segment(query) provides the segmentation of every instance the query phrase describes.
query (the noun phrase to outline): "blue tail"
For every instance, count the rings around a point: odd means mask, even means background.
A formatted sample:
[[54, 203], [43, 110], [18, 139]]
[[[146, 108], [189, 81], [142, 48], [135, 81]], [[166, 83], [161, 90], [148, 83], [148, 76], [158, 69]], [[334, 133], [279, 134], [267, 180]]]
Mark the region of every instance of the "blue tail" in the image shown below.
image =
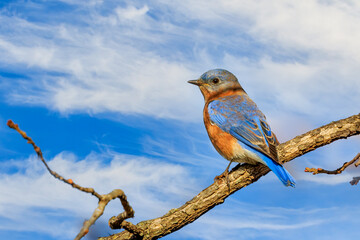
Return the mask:
[[296, 182], [295, 181], [293, 177], [290, 174], [282, 165], [277, 163], [268, 157], [264, 155], [261, 156], [262, 159], [266, 164], [275, 174], [282, 182], [285, 186], [290, 186], [295, 187]]

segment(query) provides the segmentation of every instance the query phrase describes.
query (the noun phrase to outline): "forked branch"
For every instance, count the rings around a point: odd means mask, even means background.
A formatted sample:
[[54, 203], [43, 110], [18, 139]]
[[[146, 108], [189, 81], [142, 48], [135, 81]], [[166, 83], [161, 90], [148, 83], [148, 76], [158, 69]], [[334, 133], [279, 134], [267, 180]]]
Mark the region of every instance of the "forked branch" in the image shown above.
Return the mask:
[[126, 229], [136, 236], [142, 236], [142, 232], [139, 228], [132, 224], [123, 220], [134, 217], [134, 211], [128, 202], [126, 196], [122, 190], [118, 189], [114, 190], [108, 194], [101, 195], [92, 188], [86, 188], [74, 183], [72, 179], [66, 179], [60, 175], [56, 172], [50, 169], [44, 158], [41, 150], [29, 136], [23, 131], [19, 128], [18, 124], [15, 124], [12, 120], [8, 120], [7, 125], [21, 134], [22, 137], [28, 141], [26, 142], [32, 145], [39, 158], [45, 166], [49, 173], [56, 178], [70, 185], [74, 188], [87, 193], [90, 193], [99, 199], [98, 206], [95, 210], [90, 219], [85, 221], [82, 228], [78, 234], [75, 238], [75, 240], [79, 240], [89, 232], [89, 229], [95, 222], [103, 213], [107, 205], [110, 201], [114, 199], [119, 198], [123, 206], [125, 211], [116, 217], [112, 217], [109, 221], [109, 225], [114, 224], [113, 222], [115, 222], [114, 226], [118, 228], [122, 228]]

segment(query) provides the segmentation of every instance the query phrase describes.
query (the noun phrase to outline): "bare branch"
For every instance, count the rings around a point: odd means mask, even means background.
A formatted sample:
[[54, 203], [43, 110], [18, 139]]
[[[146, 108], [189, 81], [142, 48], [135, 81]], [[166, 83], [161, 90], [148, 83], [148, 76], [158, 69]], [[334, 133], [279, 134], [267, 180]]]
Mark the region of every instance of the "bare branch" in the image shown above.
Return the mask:
[[305, 170], [305, 172], [310, 172], [314, 174], [312, 175], [320, 174], [318, 173], [332, 174], [337, 175], [335, 174], [340, 174], [348, 167], [353, 164], [357, 167], [360, 163], [360, 153], [358, 153], [351, 161], [347, 162], [345, 162], [342, 166], [335, 170], [327, 170], [320, 168], [310, 168], [306, 167]]
[[90, 193], [99, 199], [98, 207], [94, 211], [90, 219], [85, 221], [79, 233], [75, 238], [75, 240], [79, 240], [89, 232], [89, 229], [95, 222], [103, 213], [108, 203], [115, 198], [119, 198], [123, 206], [125, 211], [117, 216], [118, 217], [113, 217], [115, 222], [113, 223], [119, 228], [123, 228], [138, 236], [142, 236], [142, 231], [140, 231], [138, 227], [128, 222], [122, 221], [126, 219], [134, 217], [134, 211], [128, 202], [126, 196], [122, 190], [118, 189], [114, 190], [108, 194], [101, 195], [92, 188], [86, 188], [74, 183], [72, 179], [66, 179], [60, 175], [56, 172], [50, 169], [43, 157], [41, 150], [30, 137], [28, 137], [26, 133], [19, 128], [18, 124], [15, 124], [12, 120], [8, 120], [7, 125], [21, 134], [22, 137], [27, 140], [28, 143], [32, 145], [35, 151], [40, 159], [43, 163], [50, 174], [56, 178], [70, 185], [74, 188], [87, 193]]
[[[269, 169], [264, 165], [260, 164], [256, 165], [250, 165], [246, 164], [241, 166], [236, 166], [229, 174], [229, 178], [230, 192], [225, 180], [215, 182], [192, 199], [179, 208], [170, 210], [168, 213], [161, 217], [141, 222], [135, 226], [142, 229], [144, 234], [141, 239], [157, 239], [173, 232], [194, 221], [202, 215], [217, 205], [223, 203], [227, 197], [238, 190], [255, 182], [262, 176], [268, 173]], [[296, 137], [278, 146], [278, 151], [279, 159], [283, 162], [288, 162], [295, 158], [339, 139], [343, 139], [351, 136], [360, 134], [360, 114], [358, 114], [323, 126]], [[123, 232], [99, 239], [105, 240], [140, 239], [132, 233], [123, 231]]]
[[27, 143], [31, 144], [33, 147], [38, 156], [43, 163], [50, 174], [54, 177], [62, 181], [67, 184], [71, 185], [72, 187], [84, 192], [89, 193], [90, 193], [96, 197], [100, 200], [101, 196], [100, 194], [96, 192], [93, 188], [85, 188], [75, 183], [74, 183], [72, 179], [66, 179], [60, 175], [56, 172], [50, 169], [50, 168], [47, 164], [44, 158], [41, 150], [30, 137], [28, 137], [26, 133], [19, 128], [18, 124], [15, 124], [12, 120], [8, 120], [7, 125], [11, 128], [15, 130], [19, 133], [20, 133], [22, 137], [26, 140], [27, 140]]
[[360, 180], [360, 177], [353, 177], [353, 180], [351, 181], [350, 182], [351, 185], [357, 185]]
[[[134, 217], [134, 212], [133, 210], [127, 201], [126, 197], [123, 193], [123, 195], [119, 196], [121, 202], [123, 206], [125, 211], [117, 216], [114, 216], [110, 218], [109, 222], [109, 226], [113, 229], [118, 229], [123, 228], [122, 224], [125, 219]], [[130, 225], [130, 223], [125, 223], [124, 225], [126, 230], [126, 228], [130, 229], [130, 232], [135, 232], [140, 235], [141, 235], [141, 231], [137, 229], [134, 225]]]
[[[128, 202], [126, 196], [123, 191], [119, 189], [114, 190], [108, 194], [101, 195], [101, 198], [98, 204], [98, 206], [94, 211], [90, 219], [84, 222], [83, 226], [79, 233], [75, 238], [75, 240], [79, 240], [80, 239], [88, 233], [89, 231], [90, 226], [94, 224], [98, 218], [102, 215], [105, 209], [105, 208], [110, 201], [114, 199], [119, 198], [125, 210], [124, 212], [120, 214], [122, 217], [122, 221], [125, 219], [134, 217], [134, 211]], [[134, 224], [133, 227], [130, 227], [130, 232], [135, 233], [134, 229], [137, 229]], [[124, 229], [131, 224], [127, 223], [129, 224], [125, 225]]]
[[[133, 234], [134, 234], [135, 237], [142, 237], [143, 235], [143, 230], [138, 227], [130, 222], [124, 221], [123, 221], [117, 225], [113, 223], [110, 222], [114, 220], [112, 219], [110, 219], [109, 222], [110, 227], [113, 229], [120, 229], [122, 228], [128, 231]], [[112, 226], [110, 225], [111, 223], [112, 225]]]

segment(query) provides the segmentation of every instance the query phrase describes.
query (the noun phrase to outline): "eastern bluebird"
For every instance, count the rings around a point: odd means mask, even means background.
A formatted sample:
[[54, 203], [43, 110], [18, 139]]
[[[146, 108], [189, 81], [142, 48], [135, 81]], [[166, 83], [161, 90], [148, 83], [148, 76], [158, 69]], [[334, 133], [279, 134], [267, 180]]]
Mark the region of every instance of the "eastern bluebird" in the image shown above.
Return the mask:
[[286, 186], [295, 186], [295, 181], [285, 168], [279, 162], [276, 147], [279, 143], [275, 135], [266, 121], [265, 115], [259, 110], [257, 106], [249, 97], [233, 74], [226, 70], [220, 69], [216, 69], [205, 72], [199, 79], [187, 81], [198, 86], [205, 99], [205, 104], [203, 112], [204, 123], [210, 139], [216, 150], [226, 159], [230, 161], [228, 166], [224, 173], [227, 174], [229, 166], [233, 162], [255, 164], [259, 162], [268, 166], [282, 182]]

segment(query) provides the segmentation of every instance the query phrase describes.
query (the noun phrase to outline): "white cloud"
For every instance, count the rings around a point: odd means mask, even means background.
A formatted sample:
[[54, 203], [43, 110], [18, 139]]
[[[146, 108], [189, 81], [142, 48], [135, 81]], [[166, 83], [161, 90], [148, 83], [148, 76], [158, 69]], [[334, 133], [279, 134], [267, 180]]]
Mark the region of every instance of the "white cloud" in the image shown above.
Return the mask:
[[[184, 168], [178, 165], [161, 162], [140, 157], [121, 155], [116, 153], [90, 154], [84, 159], [80, 160], [72, 154], [64, 152], [56, 156], [49, 162], [49, 166], [66, 178], [71, 178], [77, 183], [86, 187], [94, 187], [97, 192], [101, 194], [107, 193], [118, 187], [124, 191], [136, 213], [135, 222], [160, 216], [170, 209], [177, 206], [195, 194], [196, 184]], [[0, 200], [0, 229], [6, 230], [29, 231], [35, 231], [66, 239], [74, 237], [79, 229], [83, 220], [89, 218], [97, 205], [97, 199], [89, 194], [80, 192], [57, 180], [48, 174], [40, 161], [35, 157], [31, 157], [20, 164], [16, 161], [1, 162], [2, 172], [0, 176], [1, 181], [0, 190], [3, 194]], [[123, 211], [119, 201], [115, 201], [108, 206], [99, 222], [106, 222], [110, 217]], [[7, 173], [7, 169], [18, 169], [17, 173]], [[110, 164], [103, 164], [107, 159]]]
[[79, 15], [73, 23], [67, 21], [48, 24], [46, 14], [43, 23], [32, 22], [3, 11], [0, 17], [5, 26], [12, 24], [12, 29], [5, 27], [0, 34], [0, 52], [3, 57], [0, 64], [15, 69], [31, 70], [31, 81], [23, 81], [10, 93], [9, 102], [42, 105], [65, 114], [84, 111], [90, 113], [117, 112], [187, 120], [199, 119], [198, 114], [201, 110], [202, 101], [199, 92], [192, 86], [188, 86], [186, 80], [195, 78], [208, 69], [216, 67], [224, 67], [234, 72], [253, 98], [268, 112], [276, 106], [281, 111], [304, 114], [322, 119], [325, 114], [330, 119], [357, 113], [353, 103], [359, 101], [360, 80], [358, 81], [360, 57], [360, 37], [357, 30], [360, 18], [356, 11], [360, 6], [354, 1], [346, 3], [339, 1], [320, 2], [310, 1], [291, 3], [280, 1], [221, 1], [173, 2], [153, 1], [145, 5], [136, 3], [115, 7], [112, 11], [101, 12], [98, 7], [107, 5], [100, 1], [88, 5], [90, 15]]
[[[212, 1], [192, 3], [190, 10], [185, 7], [190, 3], [185, 1], [180, 9], [189, 18], [196, 19], [205, 25], [210, 26], [213, 34], [217, 34], [218, 41], [225, 41], [226, 47], [238, 43], [237, 49], [242, 49], [241, 34], [252, 38], [251, 43], [260, 44], [260, 50], [255, 46], [248, 44], [250, 54], [238, 54], [228, 51], [224, 48], [225, 55], [223, 65], [232, 70], [254, 99], [269, 112], [273, 111], [274, 106], [284, 112], [293, 112], [297, 114], [306, 114], [308, 119], [313, 118], [331, 120], [351, 114], [359, 113], [353, 102], [360, 102], [360, 81], [358, 81], [360, 57], [360, 36], [357, 29], [360, 21], [358, 11], [360, 7], [357, 1], [306, 1], [290, 3], [282, 1], [248, 1]], [[224, 37], [219, 29], [228, 29], [232, 32]], [[254, 59], [251, 52], [260, 56]], [[217, 44], [214, 39], [211, 44]]]
[[138, 18], [142, 17], [148, 12], [149, 8], [146, 5], [139, 9], [138, 9], [133, 6], [131, 6], [127, 8], [121, 8], [119, 7], [115, 10], [118, 17], [120, 19], [124, 18], [125, 19], [134, 20]]
[[[143, 51], [137, 43], [141, 42], [137, 39], [133, 42], [128, 40], [126, 35], [130, 33], [129, 39], [134, 38], [133, 33], [137, 33], [136, 38], [146, 38], [146, 33], [141, 33], [142, 29], [130, 31], [125, 29], [134, 26], [130, 23], [117, 22], [115, 26], [109, 25], [108, 20], [115, 15], [127, 19], [142, 18], [133, 25], [145, 24], [148, 19], [144, 16], [149, 9], [145, 6], [139, 9], [132, 7], [125, 9], [117, 8], [116, 12], [105, 18], [97, 15], [89, 23], [93, 24], [93, 30], [85, 29], [80, 26], [59, 23], [55, 25], [35, 25], [17, 17], [1, 16], [2, 21], [13, 24], [19, 30], [14, 35], [0, 34], [0, 52], [4, 58], [1, 65], [14, 66], [21, 69], [38, 70], [42, 73], [32, 74], [33, 81], [21, 81], [21, 88], [15, 88], [8, 100], [13, 103], [23, 103], [44, 105], [49, 108], [64, 113], [71, 113], [77, 111], [85, 111], [95, 113], [104, 112], [140, 113], [159, 117], [182, 118], [188, 119], [192, 118], [196, 110], [201, 111], [201, 101], [197, 104], [198, 108], [192, 106], [192, 100], [198, 92], [188, 90], [192, 88], [186, 81], [195, 77], [185, 62], [172, 61], [162, 57], [157, 53], [147, 50]], [[160, 38], [149, 37], [150, 44], [155, 44], [164, 41]], [[22, 28], [27, 33], [26, 40], [23, 36]], [[51, 38], [44, 37], [49, 34]]]

